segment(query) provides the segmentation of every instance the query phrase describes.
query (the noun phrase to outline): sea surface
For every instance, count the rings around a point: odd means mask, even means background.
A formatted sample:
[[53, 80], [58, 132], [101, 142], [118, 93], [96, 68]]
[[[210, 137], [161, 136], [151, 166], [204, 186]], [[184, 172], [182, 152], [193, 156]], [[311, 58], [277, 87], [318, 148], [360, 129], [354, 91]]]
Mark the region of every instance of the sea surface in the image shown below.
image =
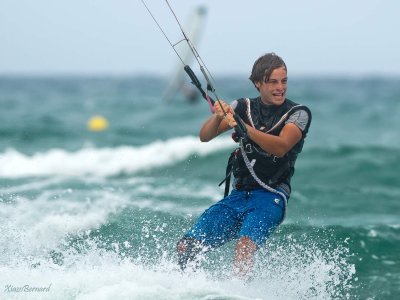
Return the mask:
[[[223, 179], [228, 155], [237, 146], [227, 133], [208, 143], [201, 143], [197, 136], [201, 124], [210, 114], [208, 105], [202, 100], [189, 104], [179, 92], [169, 104], [160, 100], [167, 83], [165, 78], [149, 76], [116, 77], [111, 76], [85, 77], [73, 76], [23, 77], [2, 75], [0, 83], [0, 299], [141, 299], [219, 299], [400, 299], [400, 78], [362, 77], [297, 77], [289, 79], [288, 98], [309, 106], [313, 113], [313, 119], [303, 152], [298, 159], [292, 185], [293, 190], [285, 221], [257, 254], [253, 277], [243, 280], [232, 276], [233, 242], [203, 256], [200, 268], [182, 273], [177, 266], [175, 248], [177, 241], [203, 211], [222, 197], [224, 188], [217, 185]], [[241, 97], [255, 97], [257, 92], [245, 76], [215, 78], [218, 92], [228, 102]], [[87, 123], [90, 118], [99, 115], [107, 119], [110, 127], [100, 132], [88, 130]]]

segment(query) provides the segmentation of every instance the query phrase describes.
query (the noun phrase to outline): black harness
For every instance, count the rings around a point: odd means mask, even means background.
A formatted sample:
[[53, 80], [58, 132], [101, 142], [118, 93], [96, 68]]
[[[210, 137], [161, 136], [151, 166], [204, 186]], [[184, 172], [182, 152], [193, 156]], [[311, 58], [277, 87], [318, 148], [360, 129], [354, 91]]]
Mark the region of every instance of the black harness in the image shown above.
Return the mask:
[[[235, 149], [231, 154], [229, 158], [226, 170], [226, 178], [218, 185], [222, 185], [225, 181], [225, 196], [229, 195], [231, 173], [235, 176], [234, 188], [248, 190], [260, 187], [259, 179], [267, 186], [274, 188], [279, 184], [283, 182], [290, 184], [290, 179], [294, 172], [294, 167], [297, 156], [301, 151], [304, 143], [304, 139], [307, 133], [310, 122], [308, 124], [303, 133], [302, 139], [286, 154], [282, 157], [277, 157], [265, 151], [255, 143], [249, 139], [242, 139], [240, 148]], [[311, 118], [311, 112], [306, 106], [300, 105], [288, 99], [280, 106], [267, 106], [261, 102], [260, 97], [253, 99], [239, 99], [235, 111], [246, 123], [255, 128], [266, 133], [278, 136], [280, 132], [285, 125], [285, 121], [294, 113], [299, 110], [306, 110]], [[247, 166], [241, 149], [245, 150], [245, 155], [248, 159]], [[234, 133], [232, 138], [237, 139]], [[258, 177], [258, 182], [255, 177]]]

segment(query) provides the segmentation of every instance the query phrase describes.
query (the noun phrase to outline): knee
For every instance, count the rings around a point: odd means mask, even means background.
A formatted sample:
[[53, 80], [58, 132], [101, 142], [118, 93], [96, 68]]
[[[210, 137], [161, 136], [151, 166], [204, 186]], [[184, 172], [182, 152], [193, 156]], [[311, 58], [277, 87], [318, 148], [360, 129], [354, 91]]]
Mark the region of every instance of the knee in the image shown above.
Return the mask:
[[181, 254], [185, 252], [192, 242], [191, 243], [190, 238], [184, 237], [177, 243], [177, 250], [178, 254]]
[[201, 248], [203, 244], [202, 243], [202, 242], [194, 238], [185, 236], [177, 243], [177, 249], [178, 253], [184, 253], [194, 248]]
[[244, 236], [239, 239], [236, 245], [236, 253], [239, 255], [250, 255], [254, 253], [257, 249], [258, 248], [257, 244], [248, 237]]

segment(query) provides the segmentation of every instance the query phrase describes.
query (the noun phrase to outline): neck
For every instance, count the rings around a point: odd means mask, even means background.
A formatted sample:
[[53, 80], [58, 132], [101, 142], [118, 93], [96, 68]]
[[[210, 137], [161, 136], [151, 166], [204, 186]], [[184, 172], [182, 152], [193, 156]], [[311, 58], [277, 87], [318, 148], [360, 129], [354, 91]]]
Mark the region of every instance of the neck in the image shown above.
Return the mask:
[[265, 102], [261, 97], [262, 96], [258, 97], [261, 105], [267, 108], [275, 108], [275, 107], [277, 108], [284, 104], [286, 101], [286, 97], [285, 100], [284, 102], [281, 103], [283, 104], [277, 105]]

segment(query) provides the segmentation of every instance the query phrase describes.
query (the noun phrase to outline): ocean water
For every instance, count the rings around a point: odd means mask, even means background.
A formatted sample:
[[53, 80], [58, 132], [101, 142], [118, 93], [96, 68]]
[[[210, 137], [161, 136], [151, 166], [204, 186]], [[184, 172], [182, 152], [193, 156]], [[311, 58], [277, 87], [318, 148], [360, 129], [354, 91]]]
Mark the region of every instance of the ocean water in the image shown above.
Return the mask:
[[[288, 98], [309, 106], [313, 113], [313, 122], [302, 153], [298, 160], [286, 220], [257, 255], [253, 277], [246, 281], [233, 277], [231, 268], [234, 244], [230, 243], [203, 257], [200, 269], [181, 273], [176, 264], [175, 244], [203, 210], [220, 199], [224, 189], [216, 185], [223, 178], [228, 155], [235, 145], [228, 133], [208, 143], [199, 143], [197, 132], [210, 111], [204, 101], [188, 104], [179, 93], [172, 103], [161, 103], [160, 98], [167, 82], [160, 77], [13, 77], [1, 76], [0, 85], [0, 299], [257, 299], [400, 299], [400, 182], [398, 172], [400, 165], [400, 78], [290, 78]], [[256, 96], [256, 91], [244, 77], [217, 78], [217, 86], [224, 99], [230, 101], [236, 98]], [[103, 115], [109, 122], [109, 128], [101, 133], [87, 130], [87, 121], [94, 115]]]

